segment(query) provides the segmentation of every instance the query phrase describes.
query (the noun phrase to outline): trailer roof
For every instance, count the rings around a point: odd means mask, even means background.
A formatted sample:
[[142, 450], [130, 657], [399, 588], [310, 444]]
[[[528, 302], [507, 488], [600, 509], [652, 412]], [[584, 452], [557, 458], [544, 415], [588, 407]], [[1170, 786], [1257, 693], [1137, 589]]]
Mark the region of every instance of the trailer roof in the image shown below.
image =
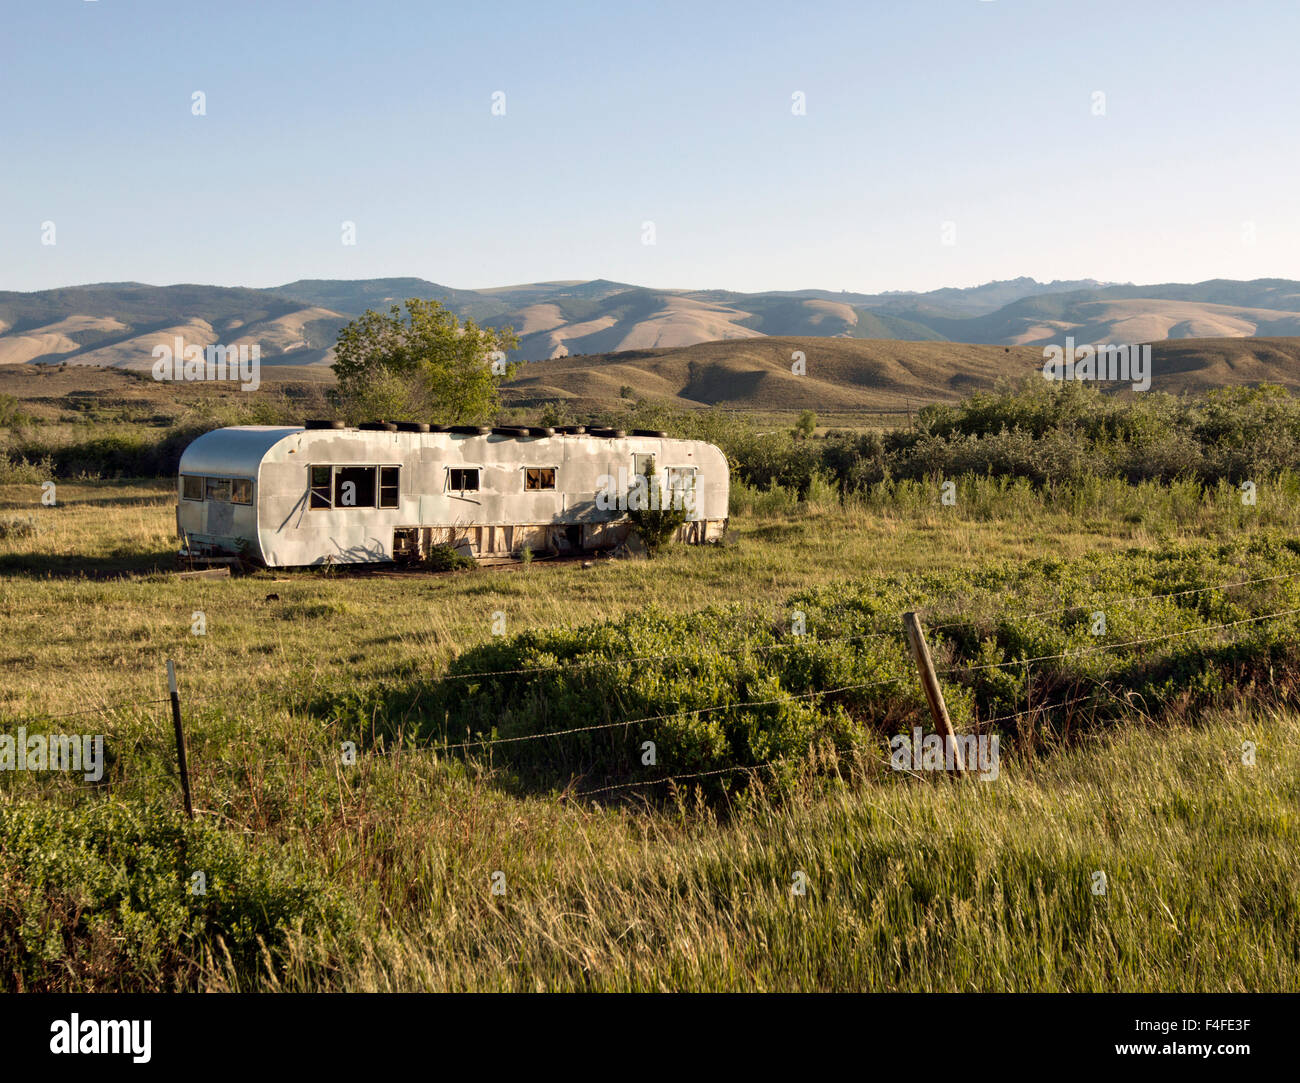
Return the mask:
[[431, 440], [445, 440], [451, 443], [480, 440], [494, 443], [506, 440], [530, 443], [538, 439], [559, 439], [587, 441], [618, 441], [635, 446], [648, 440], [678, 444], [703, 442], [633, 434], [613, 437], [601, 434], [564, 435], [559, 433], [552, 437], [507, 436], [490, 433], [473, 436], [465, 434], [442, 433], [388, 432], [351, 427], [344, 429], [318, 429], [299, 426], [235, 426], [217, 429], [196, 438], [183, 452], [180, 462], [180, 473], [221, 476], [256, 477], [261, 463], [275, 445], [290, 436], [302, 435], [322, 441], [333, 441], [351, 436], [373, 439], [405, 439], [426, 444]]
[[266, 426], [236, 426], [217, 429], [196, 438], [183, 452], [180, 463], [180, 473], [226, 476], [256, 477], [259, 466], [268, 451], [282, 439], [304, 431], [302, 427]]

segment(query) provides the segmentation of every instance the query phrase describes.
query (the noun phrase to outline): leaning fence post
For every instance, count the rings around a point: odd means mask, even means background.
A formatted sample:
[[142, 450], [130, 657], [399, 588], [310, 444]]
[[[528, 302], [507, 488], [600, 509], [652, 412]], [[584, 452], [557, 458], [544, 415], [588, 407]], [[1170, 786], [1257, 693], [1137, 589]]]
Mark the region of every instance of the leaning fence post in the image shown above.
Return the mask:
[[965, 774], [963, 750], [956, 739], [920, 621], [916, 612], [906, 612], [903, 617], [911, 649], [934, 722], [936, 730], [945, 742], [945, 750], [952, 748], [955, 773], [960, 776]]
[[183, 734], [179, 694], [174, 662], [168, 658], [166, 665], [180, 776], [187, 816], [192, 820], [194, 815], [192, 805], [190, 783], [188, 773], [185, 743]]

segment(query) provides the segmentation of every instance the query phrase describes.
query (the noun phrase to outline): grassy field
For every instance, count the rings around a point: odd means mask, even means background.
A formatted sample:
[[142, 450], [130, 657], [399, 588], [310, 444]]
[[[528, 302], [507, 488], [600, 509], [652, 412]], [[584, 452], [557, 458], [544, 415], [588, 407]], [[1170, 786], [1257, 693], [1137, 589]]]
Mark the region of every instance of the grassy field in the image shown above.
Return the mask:
[[[1300, 510], [1293, 493], [1261, 487], [1259, 506], [1244, 510], [1235, 490], [1102, 483], [1052, 496], [1018, 483], [970, 480], [951, 509], [930, 486], [907, 483], [842, 504], [825, 491], [800, 504], [790, 494], [737, 488], [729, 543], [712, 549], [672, 548], [655, 561], [564, 562], [451, 574], [265, 572], [224, 581], [179, 580], [171, 569], [174, 498], [168, 482], [62, 482], [52, 509], [33, 482], [0, 487], [0, 642], [4, 672], [0, 729], [108, 734], [108, 781], [96, 787], [52, 773], [6, 772], [0, 814], [0, 980], [6, 988], [709, 989], [1288, 989], [1300, 978], [1297, 732], [1289, 664], [1280, 654], [1250, 689], [1159, 710], [1138, 701], [1066, 740], [1008, 741], [997, 781], [956, 783], [890, 771], [884, 742], [810, 743], [810, 757], [780, 774], [748, 770], [752, 785], [696, 790], [690, 780], [575, 800], [573, 783], [522, 787], [505, 755], [440, 753], [382, 712], [388, 691], [421, 688], [461, 657], [493, 648], [493, 614], [504, 614], [508, 641], [658, 613], [692, 622], [710, 607], [731, 606], [758, 623], [787, 621], [792, 597], [811, 591], [830, 613], [861, 584], [928, 583], [937, 570], [976, 591], [936, 612], [1020, 611], [1073, 599], [1059, 571], [1028, 572], [1013, 599], [996, 573], [1048, 558], [1082, 568], [1137, 561], [1294, 535]], [[198, 821], [186, 827], [179, 806], [162, 665], [170, 656], [181, 674]], [[1213, 584], [1268, 572], [1268, 548], [1217, 567], [1212, 550], [1177, 574]], [[1145, 614], [1137, 633], [1236, 615], [1224, 603]], [[1142, 665], [1180, 665], [1234, 639], [1221, 632]], [[340, 738], [359, 744], [359, 763], [340, 765]], [[1293, 597], [1273, 592], [1251, 602], [1281, 611]], [[205, 872], [207, 895], [189, 893], [194, 870]], [[1253, 767], [1241, 761], [1245, 741], [1258, 749]]]
[[[800, 590], [852, 577], [891, 577], [941, 567], [954, 572], [1048, 555], [1066, 560], [1193, 539], [1249, 536], [1251, 531], [1300, 526], [1300, 507], [1288, 493], [1264, 493], [1248, 514], [1230, 488], [1203, 499], [1198, 489], [1099, 483], [1095, 492], [1048, 504], [1026, 485], [978, 484], [963, 508], [942, 508], [937, 487], [909, 484], [891, 498], [840, 505], [828, 491], [803, 504], [781, 491], [759, 493], [738, 486], [728, 544], [712, 549], [674, 547], [652, 562], [599, 561], [592, 570], [571, 562], [437, 575], [265, 571], [227, 581], [181, 581], [175, 573], [174, 486], [168, 481], [58, 483], [56, 507], [42, 507], [39, 483], [0, 486], [0, 523], [31, 524], [0, 538], [0, 616], [8, 677], [0, 694], [0, 710], [61, 713], [158, 693], [166, 656], [183, 665], [195, 690], [217, 698], [312, 685], [339, 671], [351, 682], [420, 668], [439, 672], [455, 655], [492, 639], [493, 613], [505, 612], [507, 632], [581, 626], [653, 605], [677, 613], [745, 599], [755, 612], [782, 618], [785, 598]], [[207, 635], [190, 633], [195, 611], [205, 613]]]

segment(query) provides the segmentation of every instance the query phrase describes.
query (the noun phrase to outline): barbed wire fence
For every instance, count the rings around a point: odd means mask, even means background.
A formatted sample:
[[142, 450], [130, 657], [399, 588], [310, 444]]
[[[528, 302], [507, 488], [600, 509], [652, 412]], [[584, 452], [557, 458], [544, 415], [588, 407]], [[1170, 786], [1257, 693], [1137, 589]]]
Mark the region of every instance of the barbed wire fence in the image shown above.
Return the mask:
[[[808, 701], [917, 681], [918, 673], [906, 671], [888, 677], [799, 692], [676, 709], [648, 715], [512, 736], [493, 735], [461, 741], [435, 741], [417, 746], [372, 747], [356, 751], [356, 759], [348, 765], [339, 748], [298, 756], [245, 758], [240, 766], [250, 778], [254, 770], [342, 768], [366, 761], [390, 762], [407, 757], [434, 758], [503, 748], [594, 733], [648, 727], [661, 722]], [[181, 705], [223, 703], [218, 697], [182, 694], [178, 690], [163, 698], [122, 700], [71, 711], [23, 716], [0, 712], [8, 724], [38, 728], [67, 719], [93, 717], [111, 719], [170, 706], [175, 724], [172, 765], [159, 747], [150, 762], [124, 767], [120, 753], [106, 766], [105, 777], [88, 786], [69, 787], [69, 792], [88, 793], [162, 780], [179, 781], [188, 803], [190, 780], [184, 764], [185, 737], [181, 727]], [[1219, 633], [1300, 615], [1300, 606], [1191, 628], [999, 662], [953, 665], [933, 673], [938, 679], [1052, 663]], [[586, 789], [572, 789], [576, 779], [559, 792], [565, 799], [596, 798], [735, 775], [774, 772], [791, 763], [788, 755], [756, 763], [741, 763], [620, 782]], [[654, 654], [618, 655], [524, 667], [444, 673], [432, 679], [436, 683], [590, 670], [683, 661], [689, 657], [680, 651]], [[1092, 609], [1163, 601], [1300, 578], [1299, 571], [1167, 592], [1125, 596], [1051, 608], [998, 614], [998, 621], [1036, 619]], [[775, 643], [730, 647], [700, 646], [715, 655], [751, 654], [880, 639], [906, 640], [902, 613], [879, 615], [876, 621], [899, 620], [897, 630], [877, 629], [851, 635], [821, 638], [797, 634]], [[1096, 693], [1035, 705], [994, 717], [973, 720], [979, 729], [1034, 718], [1096, 700]], [[977, 626], [982, 618], [975, 617], [933, 625], [931, 633]], [[1116, 690], [1103, 683], [1097, 690], [1117, 697]], [[939, 609], [945, 599], [926, 608]]]

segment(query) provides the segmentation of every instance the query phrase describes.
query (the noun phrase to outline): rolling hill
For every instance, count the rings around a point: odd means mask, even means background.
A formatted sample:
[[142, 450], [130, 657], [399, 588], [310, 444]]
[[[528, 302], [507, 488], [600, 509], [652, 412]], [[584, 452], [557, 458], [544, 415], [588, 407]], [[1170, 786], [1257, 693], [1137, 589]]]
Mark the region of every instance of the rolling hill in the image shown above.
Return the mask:
[[115, 283], [30, 293], [0, 293], [0, 364], [38, 362], [148, 370], [153, 364], [152, 347], [181, 335], [187, 344], [261, 344], [263, 361], [303, 364], [321, 361], [332, 345], [343, 319], [337, 312], [260, 290], [190, 285], [158, 287], [137, 283]]
[[[686, 409], [714, 407], [764, 414], [784, 414], [810, 409], [823, 417], [906, 412], [932, 402], [954, 402], [977, 390], [1041, 373], [1044, 358], [1040, 347], [788, 336], [769, 336], [554, 359], [527, 364], [503, 390], [504, 405], [534, 413], [544, 404], [561, 403], [575, 420], [585, 420], [591, 413], [626, 407], [635, 399]], [[1300, 394], [1300, 338], [1226, 338], [1169, 340], [1153, 344], [1153, 390], [1194, 393], [1224, 387], [1275, 383]], [[124, 367], [12, 364], [0, 366], [0, 396], [11, 395], [22, 401], [27, 412], [45, 416], [47, 405], [63, 397], [84, 403], [94, 400], [110, 407], [157, 402], [172, 410], [179, 399], [175, 386], [130, 377]], [[320, 404], [320, 388], [333, 380], [325, 366], [284, 364], [264, 370], [265, 386], [271, 393]], [[232, 388], [190, 384], [180, 397], [197, 402], [209, 394], [238, 393]], [[804, 353], [805, 375], [795, 375], [791, 370], [796, 350]]]
[[[508, 403], [525, 407], [553, 401], [567, 402], [574, 414], [627, 402], [622, 389], [631, 389], [630, 397], [685, 408], [712, 406], [755, 411], [811, 410], [828, 414], [874, 411], [902, 411], [925, 403], [957, 400], [979, 389], [991, 389], [1000, 382], [1042, 373], [1042, 348], [944, 343], [780, 337], [767, 337], [737, 342], [710, 342], [682, 348], [633, 351], [530, 363], [505, 389]], [[1216, 338], [1165, 341], [1152, 346], [1153, 389], [1172, 393], [1199, 392], [1222, 387], [1274, 382], [1300, 393], [1300, 338]], [[795, 350], [805, 354], [806, 375], [795, 376], [790, 369]]]
[[154, 346], [182, 336], [188, 344], [259, 344], [265, 365], [328, 364], [339, 327], [368, 308], [384, 308], [413, 296], [436, 299], [464, 319], [515, 328], [521, 340], [515, 360], [536, 361], [575, 355], [625, 353], [770, 337], [958, 343], [1039, 347], [1072, 336], [1079, 342], [1126, 343], [1208, 337], [1300, 336], [1300, 282], [1273, 279], [1248, 282], [1217, 280], [1196, 284], [1108, 285], [1087, 281], [1040, 283], [1026, 277], [965, 289], [869, 294], [812, 290], [747, 294], [722, 290], [653, 289], [603, 279], [542, 282], [474, 290], [456, 289], [414, 277], [364, 280], [300, 280], [269, 289], [183, 285], [159, 287], [136, 283], [109, 283], [28, 293], [0, 293], [0, 365], [35, 362], [148, 370]]

